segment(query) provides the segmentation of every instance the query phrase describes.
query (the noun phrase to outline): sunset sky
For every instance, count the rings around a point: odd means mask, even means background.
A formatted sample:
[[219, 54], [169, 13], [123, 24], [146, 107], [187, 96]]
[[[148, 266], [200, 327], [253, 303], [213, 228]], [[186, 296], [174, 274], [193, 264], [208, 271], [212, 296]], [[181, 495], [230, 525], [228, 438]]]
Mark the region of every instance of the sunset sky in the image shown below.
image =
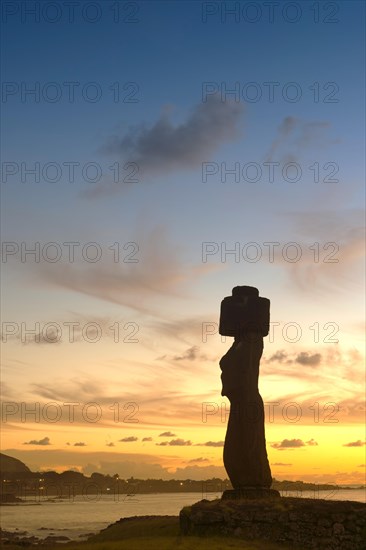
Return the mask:
[[[267, 449], [273, 477], [340, 484], [365, 483], [364, 270], [364, 98], [364, 2], [294, 2], [299, 8], [267, 8], [266, 3], [228, 2], [107, 2], [95, 2], [100, 12], [80, 1], [71, 17], [62, 1], [59, 11], [42, 11], [37, 22], [15, 1], [18, 10], [3, 13], [4, 36], [2, 106], [4, 135], [2, 157], [2, 452], [22, 460], [32, 469], [77, 469], [89, 475], [94, 471], [137, 477], [206, 479], [214, 476], [226, 478], [221, 456], [230, 402], [221, 393], [219, 361], [233, 341], [218, 334], [220, 302], [237, 285], [253, 285], [271, 301], [271, 329], [261, 362], [260, 391], [265, 403]], [[241, 9], [234, 15], [224, 11], [235, 4]]]

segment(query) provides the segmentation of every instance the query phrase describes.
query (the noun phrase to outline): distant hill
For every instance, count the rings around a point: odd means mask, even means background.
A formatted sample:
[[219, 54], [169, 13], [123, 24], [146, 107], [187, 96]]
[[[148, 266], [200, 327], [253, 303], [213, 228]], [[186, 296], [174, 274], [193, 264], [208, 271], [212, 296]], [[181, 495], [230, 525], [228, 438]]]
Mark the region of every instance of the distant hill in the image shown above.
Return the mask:
[[0, 452], [0, 471], [3, 473], [10, 473], [27, 472], [31, 471], [24, 463], [17, 459], [4, 454]]

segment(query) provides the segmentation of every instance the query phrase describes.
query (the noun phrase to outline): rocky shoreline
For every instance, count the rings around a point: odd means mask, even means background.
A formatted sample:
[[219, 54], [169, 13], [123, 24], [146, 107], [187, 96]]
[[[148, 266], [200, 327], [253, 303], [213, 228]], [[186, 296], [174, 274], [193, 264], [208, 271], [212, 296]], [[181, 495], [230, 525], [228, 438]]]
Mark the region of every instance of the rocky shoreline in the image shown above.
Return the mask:
[[[28, 531], [22, 531], [18, 529], [14, 531], [7, 531], [0, 528], [0, 546], [5, 545], [16, 545], [24, 547], [25, 546], [40, 546], [54, 544], [64, 544], [67, 542], [75, 542], [75, 539], [72, 539], [66, 535], [56, 534], [52, 532], [53, 530], [42, 526], [38, 531], [51, 531], [45, 538], [30, 534]], [[94, 535], [94, 533], [89, 533], [85, 535], [79, 535], [77, 540], [80, 541]]]
[[0, 547], [3, 545], [16, 545], [22, 547], [40, 546], [63, 545], [66, 543], [77, 542], [84, 542], [97, 535], [102, 534], [110, 529], [120, 525], [135, 522], [142, 522], [156, 518], [161, 519], [170, 519], [175, 518], [178, 526], [179, 524], [179, 516], [166, 516], [168, 515], [158, 516], [152, 515], [146, 516], [137, 516], [122, 518], [102, 529], [97, 533], [92, 532], [80, 535], [76, 538], [71, 538], [67, 536], [55, 534], [53, 531], [58, 531], [61, 529], [53, 529], [45, 527], [38, 528], [39, 531], [50, 531], [50, 534], [44, 538], [33, 535], [24, 530], [17, 529], [14, 531], [8, 531], [0, 528]]
[[153, 515], [135, 516], [122, 518], [102, 529], [97, 533], [89, 533], [77, 536], [78, 538], [71, 538], [64, 535], [58, 535], [53, 532], [58, 530], [45, 527], [39, 528], [39, 531], [50, 531], [51, 533], [44, 538], [33, 535], [26, 531], [21, 531], [19, 528], [14, 531], [7, 531], [0, 528], [0, 546], [4, 545], [16, 545], [22, 547], [40, 546], [63, 545], [66, 543], [77, 542], [85, 542], [92, 538], [118, 526], [131, 523], [135, 523], [137, 521], [142, 523], [146, 521], [157, 519], [175, 519], [178, 527], [179, 523], [179, 517], [177, 516], [164, 515], [160, 516]]

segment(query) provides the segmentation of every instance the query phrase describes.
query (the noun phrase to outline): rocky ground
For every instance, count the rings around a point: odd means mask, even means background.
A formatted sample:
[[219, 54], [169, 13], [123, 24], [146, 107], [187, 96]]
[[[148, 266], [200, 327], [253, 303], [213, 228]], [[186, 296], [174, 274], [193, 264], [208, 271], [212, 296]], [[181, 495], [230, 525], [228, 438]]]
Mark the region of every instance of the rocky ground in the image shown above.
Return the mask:
[[[0, 528], [0, 546], [6, 545], [27, 546], [47, 546], [59, 543], [64, 544], [72, 540], [67, 536], [53, 533], [52, 532], [45, 537], [39, 537], [32, 535], [26, 531], [16, 530], [13, 532], [7, 531]], [[80, 538], [85, 539], [86, 537], [94, 535], [94, 533], [88, 533], [90, 534], [80, 536]], [[50, 531], [50, 529], [44, 528], [40, 528], [39, 531]]]

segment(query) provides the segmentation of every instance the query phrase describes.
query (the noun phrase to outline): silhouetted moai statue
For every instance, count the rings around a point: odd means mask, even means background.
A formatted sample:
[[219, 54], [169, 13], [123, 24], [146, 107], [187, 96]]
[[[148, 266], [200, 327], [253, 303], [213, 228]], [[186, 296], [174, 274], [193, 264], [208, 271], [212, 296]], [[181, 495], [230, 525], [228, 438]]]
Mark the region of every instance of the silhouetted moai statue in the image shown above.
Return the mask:
[[266, 450], [264, 423], [264, 405], [258, 389], [259, 365], [263, 350], [263, 337], [269, 333], [269, 320], [270, 300], [259, 297], [258, 289], [248, 286], [236, 286], [232, 292], [232, 296], [224, 298], [221, 304], [220, 327], [219, 331], [221, 335], [234, 337], [234, 344], [221, 359], [220, 363], [222, 384], [222, 395], [227, 396], [231, 404], [223, 455], [224, 465], [235, 491], [225, 491], [222, 498], [261, 498], [271, 496], [280, 496], [278, 492], [270, 489], [272, 478]]

